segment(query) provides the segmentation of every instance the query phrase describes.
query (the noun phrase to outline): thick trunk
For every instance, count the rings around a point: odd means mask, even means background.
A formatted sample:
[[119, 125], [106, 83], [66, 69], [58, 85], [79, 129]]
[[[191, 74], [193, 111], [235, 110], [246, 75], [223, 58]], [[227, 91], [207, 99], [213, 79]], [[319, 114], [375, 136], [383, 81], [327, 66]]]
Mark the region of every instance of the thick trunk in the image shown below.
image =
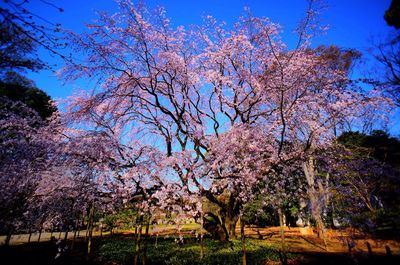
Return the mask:
[[229, 215], [224, 218], [224, 222], [225, 228], [227, 232], [227, 235], [228, 239], [236, 239], [236, 225], [239, 219], [239, 216], [233, 216]]
[[235, 229], [240, 215], [231, 215], [220, 213], [218, 216], [212, 213], [207, 213], [205, 218], [203, 218], [204, 223], [203, 227], [210, 233], [213, 239], [223, 241], [228, 241], [236, 238], [236, 233]]
[[322, 218], [321, 213], [321, 207], [320, 202], [323, 198], [321, 193], [324, 191], [317, 191], [315, 187], [315, 174], [314, 161], [312, 157], [308, 161], [303, 164], [303, 168], [306, 178], [308, 186], [308, 194], [310, 199], [312, 216], [313, 216], [316, 222], [316, 226], [318, 237], [323, 239], [325, 247], [327, 246], [327, 243], [325, 227]]

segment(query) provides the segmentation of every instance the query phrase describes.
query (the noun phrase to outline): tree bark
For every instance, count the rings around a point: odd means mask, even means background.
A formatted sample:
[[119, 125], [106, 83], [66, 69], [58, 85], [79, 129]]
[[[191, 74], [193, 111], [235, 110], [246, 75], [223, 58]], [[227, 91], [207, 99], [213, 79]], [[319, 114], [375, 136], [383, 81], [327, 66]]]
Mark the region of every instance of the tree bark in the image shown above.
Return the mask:
[[326, 232], [324, 224], [322, 219], [321, 212], [320, 201], [322, 198], [321, 193], [322, 191], [318, 192], [315, 187], [315, 173], [314, 160], [311, 156], [308, 161], [303, 163], [303, 168], [306, 178], [308, 186], [308, 194], [310, 199], [311, 207], [312, 214], [316, 222], [316, 226], [318, 237], [323, 239], [325, 247], [327, 246]]
[[12, 230], [11, 228], [7, 234], [5, 242], [5, 246], [9, 246], [10, 244], [11, 239], [12, 235]]
[[239, 219], [239, 216], [237, 216], [227, 215], [224, 219], [224, 225], [227, 232], [227, 239], [236, 239], [236, 226]]
[[280, 236], [281, 240], [280, 253], [280, 257], [281, 263], [282, 265], [286, 265], [287, 263], [287, 252], [285, 240], [285, 231], [284, 216], [282, 208], [279, 208], [278, 210], [280, 229]]
[[69, 230], [69, 228], [67, 225], [66, 231], [64, 237], [64, 242], [67, 242]]
[[245, 235], [244, 231], [245, 225], [243, 218], [240, 218], [240, 231], [241, 235], [242, 251], [242, 265], [247, 265], [246, 248]]
[[143, 250], [142, 265], [145, 265], [147, 262], [147, 249], [149, 233], [150, 222], [147, 222], [145, 230], [145, 235], [144, 239]]
[[204, 219], [204, 213], [205, 212], [201, 211], [201, 224], [199, 236], [200, 236], [200, 259], [203, 259], [204, 257], [204, 246], [203, 235]]
[[79, 230], [79, 218], [78, 218], [75, 223], [75, 227], [73, 239], [71, 246], [71, 249], [73, 249], [75, 244], [76, 239], [78, 230]]
[[138, 233], [136, 234], [135, 247], [134, 264], [134, 265], [138, 265], [139, 258], [140, 252], [141, 235], [142, 233], [142, 224], [139, 225]]
[[94, 204], [92, 204], [90, 211], [88, 223], [89, 232], [88, 235], [87, 255], [89, 256], [91, 252], [91, 247], [93, 231], [93, 227], [94, 211]]
[[30, 229], [29, 232], [28, 243], [32, 242], [31, 241], [32, 232]]
[[36, 242], [40, 242], [42, 231], [42, 227], [39, 231], [38, 241]]

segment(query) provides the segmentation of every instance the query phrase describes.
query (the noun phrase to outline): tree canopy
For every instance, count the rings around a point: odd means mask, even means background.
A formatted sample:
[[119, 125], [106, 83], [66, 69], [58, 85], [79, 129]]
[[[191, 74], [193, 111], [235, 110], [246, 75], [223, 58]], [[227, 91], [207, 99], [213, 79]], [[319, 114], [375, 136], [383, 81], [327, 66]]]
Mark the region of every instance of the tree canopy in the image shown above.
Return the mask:
[[385, 13], [384, 16], [385, 21], [386, 19], [387, 24], [396, 28], [396, 29], [400, 29], [400, 1], [398, 0], [392, 0], [390, 5], [388, 9]]

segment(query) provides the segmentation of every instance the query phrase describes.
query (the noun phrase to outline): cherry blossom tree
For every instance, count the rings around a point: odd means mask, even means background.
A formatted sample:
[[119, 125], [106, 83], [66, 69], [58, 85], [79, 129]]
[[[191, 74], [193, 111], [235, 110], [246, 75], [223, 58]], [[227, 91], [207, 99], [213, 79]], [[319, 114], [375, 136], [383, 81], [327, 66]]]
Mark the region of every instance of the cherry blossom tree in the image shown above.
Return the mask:
[[41, 174], [46, 168], [51, 155], [54, 151], [53, 147], [54, 140], [52, 129], [53, 128], [40, 118], [37, 112], [28, 107], [23, 103], [19, 101], [13, 101], [6, 97], [0, 97], [0, 157], [1, 165], [0, 170], [2, 189], [0, 198], [1, 204], [1, 226], [8, 235], [6, 242], [8, 244], [12, 232], [23, 225], [24, 215], [30, 206], [30, 201], [41, 178]]
[[[74, 120], [84, 122], [96, 130], [106, 133], [116, 145], [119, 153], [125, 145], [129, 151], [138, 141], [161, 153], [153, 171], [138, 175], [134, 167], [127, 165], [124, 178], [134, 183], [143, 177], [155, 188], [158, 199], [174, 193], [177, 200], [186, 201], [185, 196], [204, 197], [220, 207], [220, 222], [229, 236], [234, 236], [236, 223], [244, 204], [251, 198], [251, 191], [259, 181], [267, 181], [274, 175], [269, 173], [273, 167], [288, 165], [290, 161], [302, 161], [314, 215], [322, 232], [321, 211], [317, 205], [318, 198], [314, 178], [316, 174], [314, 154], [319, 147], [327, 146], [333, 143], [337, 132], [348, 118], [356, 119], [372, 109], [376, 112], [384, 108], [386, 100], [374, 90], [364, 92], [348, 78], [348, 65], [339, 66], [320, 54], [321, 50], [310, 49], [312, 37], [325, 28], [319, 26], [313, 0], [304, 18], [297, 29], [299, 43], [294, 47], [289, 47], [280, 39], [281, 27], [266, 18], [254, 17], [249, 10], [230, 28], [209, 16], [203, 26], [186, 29], [182, 26], [174, 27], [162, 8], [151, 11], [142, 4], [135, 5], [129, 1], [119, 1], [119, 13], [112, 15], [101, 13], [98, 20], [88, 26], [88, 32], [81, 34], [70, 33], [70, 40], [77, 52], [83, 54], [84, 60], [79, 64], [67, 64], [59, 75], [66, 80], [75, 80], [79, 78], [90, 78], [96, 85], [92, 92], [77, 94], [69, 99], [69, 117]], [[224, 191], [228, 196], [221, 196]]]

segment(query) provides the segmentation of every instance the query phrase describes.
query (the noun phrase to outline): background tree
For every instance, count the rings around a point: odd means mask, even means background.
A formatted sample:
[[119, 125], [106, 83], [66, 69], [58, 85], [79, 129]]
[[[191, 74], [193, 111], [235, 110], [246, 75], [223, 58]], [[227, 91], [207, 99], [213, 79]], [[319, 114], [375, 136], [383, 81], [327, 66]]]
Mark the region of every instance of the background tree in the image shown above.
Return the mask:
[[[65, 47], [65, 43], [61, 42], [59, 34], [61, 29], [61, 25], [50, 21], [40, 16], [29, 10], [27, 6], [30, 1], [19, 1], [9, 0], [4, 2], [0, 10], [0, 60], [0, 69], [9, 71], [22, 70], [29, 70], [36, 71], [44, 68], [47, 64], [40, 59], [36, 49], [43, 48], [51, 53], [59, 56], [64, 59], [67, 58], [59, 52], [59, 49]], [[43, 4], [42, 8], [51, 8], [63, 13], [63, 9], [56, 6], [50, 1], [39, 1]]]
[[17, 26], [12, 24], [8, 21], [3, 18], [0, 24], [0, 37], [0, 68], [2, 71], [29, 70], [36, 71], [44, 68], [45, 64], [36, 56], [31, 54], [36, 51], [36, 43], [31, 39], [22, 33], [22, 29]]
[[[329, 171], [331, 175], [332, 203], [333, 210], [335, 213], [335, 218], [340, 221], [341, 225], [349, 225], [361, 228], [376, 235], [382, 235], [387, 231], [393, 229], [398, 226], [398, 196], [400, 181], [400, 173], [398, 167], [399, 159], [398, 154], [399, 140], [381, 131], [375, 131], [368, 135], [356, 132], [348, 132], [344, 133], [338, 138], [338, 142], [342, 145], [334, 148], [335, 152], [330, 151], [325, 153], [325, 157], [320, 160], [328, 159], [333, 166]], [[350, 208], [352, 215], [346, 215]]]
[[0, 180], [2, 184], [0, 215], [1, 226], [7, 235], [6, 243], [8, 243], [12, 232], [22, 225], [22, 221], [26, 213], [32, 205], [31, 201], [43, 172], [48, 168], [49, 159], [54, 152], [55, 144], [54, 132], [51, 126], [46, 125], [36, 112], [20, 101], [13, 101], [6, 97], [0, 95]]
[[44, 120], [51, 117], [57, 110], [56, 106], [52, 103], [51, 98], [42, 90], [38, 89], [32, 81], [25, 78], [14, 72], [8, 72], [4, 78], [0, 82], [0, 96], [4, 96], [13, 101], [20, 101], [33, 110], [37, 112], [40, 117]]
[[400, 36], [399, 32], [400, 22], [400, 0], [392, 0], [391, 4], [389, 8], [385, 13], [384, 18], [389, 26], [393, 26], [395, 29], [391, 34], [387, 36], [386, 40], [382, 41], [375, 45], [376, 52], [374, 52], [374, 56], [378, 61], [383, 66], [385, 70], [385, 74], [382, 86], [384, 90], [388, 92], [394, 99], [398, 106], [400, 103]]
[[387, 24], [396, 28], [396, 29], [400, 29], [400, 1], [398, 0], [392, 0], [390, 5], [388, 9], [385, 13], [384, 16], [385, 21], [386, 19]]

